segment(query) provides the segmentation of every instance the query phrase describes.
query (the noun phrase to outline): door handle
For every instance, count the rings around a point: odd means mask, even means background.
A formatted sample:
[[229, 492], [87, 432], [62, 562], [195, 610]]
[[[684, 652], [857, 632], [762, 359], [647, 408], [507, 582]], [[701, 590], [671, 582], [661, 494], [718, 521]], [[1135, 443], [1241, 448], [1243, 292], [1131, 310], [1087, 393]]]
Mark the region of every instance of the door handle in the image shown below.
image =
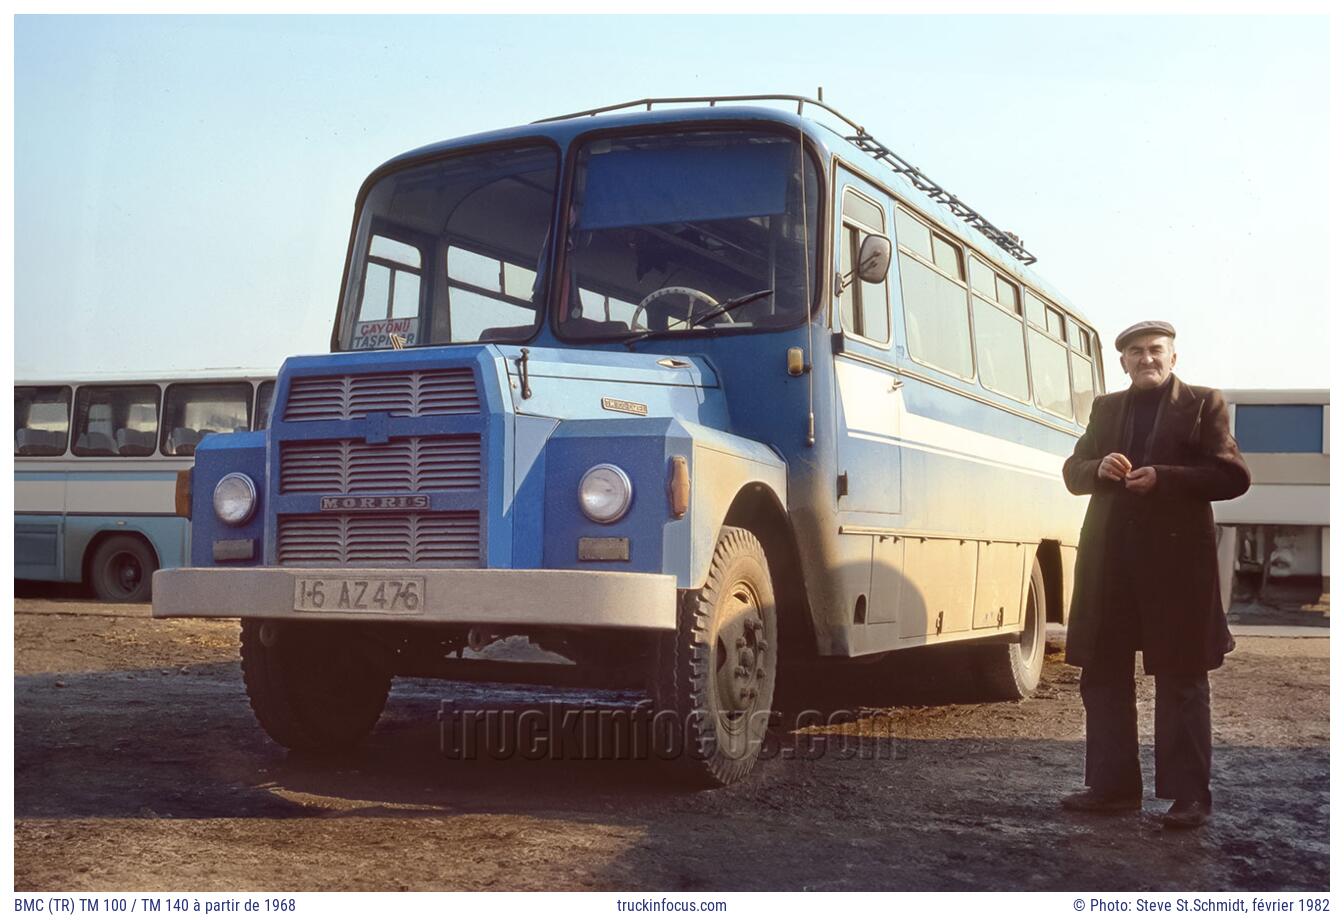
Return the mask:
[[898, 378], [893, 378], [890, 389], [894, 391], [901, 389], [904, 385], [904, 381]]

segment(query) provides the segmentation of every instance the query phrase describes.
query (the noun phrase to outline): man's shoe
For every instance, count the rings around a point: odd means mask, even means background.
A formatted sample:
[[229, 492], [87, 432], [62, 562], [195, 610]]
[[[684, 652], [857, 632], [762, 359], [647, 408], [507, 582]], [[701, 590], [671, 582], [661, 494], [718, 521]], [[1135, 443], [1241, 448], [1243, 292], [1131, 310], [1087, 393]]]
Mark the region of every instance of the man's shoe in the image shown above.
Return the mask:
[[1063, 797], [1061, 804], [1065, 810], [1099, 813], [1116, 813], [1140, 810], [1142, 805], [1142, 793], [1129, 793], [1109, 794], [1089, 789]]
[[1176, 800], [1166, 814], [1162, 815], [1162, 823], [1165, 829], [1180, 830], [1197, 828], [1207, 823], [1211, 815], [1212, 808], [1210, 804], [1196, 800]]

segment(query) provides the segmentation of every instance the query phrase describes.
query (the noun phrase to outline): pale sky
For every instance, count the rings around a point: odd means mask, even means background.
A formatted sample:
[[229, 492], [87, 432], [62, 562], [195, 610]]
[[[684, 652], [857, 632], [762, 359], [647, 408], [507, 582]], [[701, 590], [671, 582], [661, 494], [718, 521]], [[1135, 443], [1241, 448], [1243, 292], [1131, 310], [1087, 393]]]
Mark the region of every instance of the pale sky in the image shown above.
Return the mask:
[[[656, 95], [825, 92], [826, 99], [995, 222], [1018, 233], [1040, 261], [1034, 266], [1093, 321], [1106, 344], [1131, 321], [1161, 317], [1177, 326], [1178, 374], [1194, 383], [1224, 387], [1327, 387], [1328, 27], [1325, 17], [1241, 16], [501, 17], [42, 17], [15, 19], [15, 373], [22, 378], [231, 366], [274, 368], [289, 354], [326, 352], [356, 192], [363, 178], [386, 158], [422, 144], [593, 106]], [[1113, 358], [1106, 373], [1112, 390], [1125, 383]]]

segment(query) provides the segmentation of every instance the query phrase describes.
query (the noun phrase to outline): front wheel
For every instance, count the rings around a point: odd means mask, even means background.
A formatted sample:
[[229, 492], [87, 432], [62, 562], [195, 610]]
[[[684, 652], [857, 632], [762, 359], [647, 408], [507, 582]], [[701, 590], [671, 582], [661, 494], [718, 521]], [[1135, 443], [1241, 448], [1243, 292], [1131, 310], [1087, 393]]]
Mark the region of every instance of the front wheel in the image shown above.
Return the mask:
[[1034, 560], [1024, 614], [1023, 629], [1017, 641], [1006, 645], [998, 645], [974, 650], [980, 656], [978, 674], [981, 687], [987, 696], [995, 699], [1018, 700], [1028, 698], [1039, 683], [1044, 663], [1046, 612], [1044, 580], [1039, 560]]
[[655, 685], [656, 720], [675, 715], [681, 750], [675, 764], [699, 785], [727, 785], [746, 777], [757, 760], [769, 724], [779, 650], [776, 606], [767, 558], [757, 538], [747, 530], [727, 526], [721, 530], [704, 587], [687, 595], [680, 606], [676, 634], [663, 642]]
[[275, 742], [297, 751], [329, 752], [353, 747], [369, 733], [380, 716], [390, 690], [390, 674], [375, 661], [359, 632], [341, 624], [283, 623], [244, 619], [241, 632], [242, 671], [250, 704], [261, 726]]

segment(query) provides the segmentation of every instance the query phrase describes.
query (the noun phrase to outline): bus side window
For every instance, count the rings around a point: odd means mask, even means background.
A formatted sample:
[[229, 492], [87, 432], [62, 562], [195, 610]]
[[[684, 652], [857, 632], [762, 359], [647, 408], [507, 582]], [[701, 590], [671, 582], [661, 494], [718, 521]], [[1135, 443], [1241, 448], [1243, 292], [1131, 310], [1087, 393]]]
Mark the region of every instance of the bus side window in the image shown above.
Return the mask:
[[276, 382], [271, 379], [260, 383], [257, 389], [256, 408], [254, 419], [253, 430], [263, 430], [269, 426], [273, 405], [274, 393]]
[[1031, 375], [1037, 404], [1048, 411], [1067, 419], [1074, 416], [1074, 400], [1070, 381], [1069, 352], [1063, 342], [1064, 336], [1063, 314], [1050, 306], [1044, 308], [1046, 333], [1029, 327], [1028, 339], [1031, 362]]
[[1086, 425], [1090, 417], [1091, 405], [1096, 393], [1095, 384], [1093, 337], [1090, 331], [1080, 326], [1073, 318], [1069, 317], [1066, 321], [1066, 333], [1070, 350], [1070, 366], [1072, 382], [1072, 393], [1074, 414], [1079, 423]]
[[1030, 398], [1020, 299], [1017, 284], [997, 273], [977, 257], [971, 257], [971, 268], [976, 352], [981, 382], [986, 388], [1024, 402]]
[[862, 241], [869, 233], [885, 235], [885, 217], [882, 207], [860, 196], [850, 189], [846, 189], [844, 197], [841, 248], [841, 264], [849, 282], [843, 289], [840, 299], [842, 328], [854, 335], [885, 345], [890, 341], [890, 316], [886, 279], [875, 284], [862, 281], [857, 275], [857, 258]]
[[154, 453], [158, 423], [160, 392], [157, 385], [132, 385], [128, 386], [82, 386], [76, 394], [73, 452], [78, 456], [147, 456]]
[[957, 244], [936, 234], [901, 208], [896, 210], [898, 257], [909, 353], [915, 360], [965, 379], [971, 379], [974, 373], [968, 305], [965, 257]]
[[177, 456], [193, 455], [198, 443], [206, 434], [245, 431], [250, 428], [252, 386], [246, 382], [225, 383], [170, 384], [165, 393], [161, 445], [164, 455]]
[[15, 456], [57, 456], [64, 453], [68, 442], [71, 388], [67, 386], [50, 387], [16, 387], [14, 416]]

